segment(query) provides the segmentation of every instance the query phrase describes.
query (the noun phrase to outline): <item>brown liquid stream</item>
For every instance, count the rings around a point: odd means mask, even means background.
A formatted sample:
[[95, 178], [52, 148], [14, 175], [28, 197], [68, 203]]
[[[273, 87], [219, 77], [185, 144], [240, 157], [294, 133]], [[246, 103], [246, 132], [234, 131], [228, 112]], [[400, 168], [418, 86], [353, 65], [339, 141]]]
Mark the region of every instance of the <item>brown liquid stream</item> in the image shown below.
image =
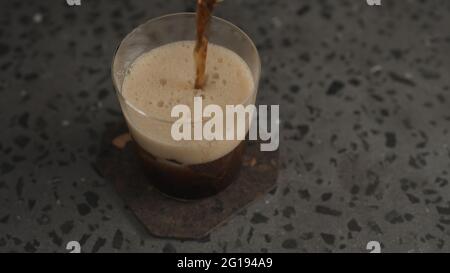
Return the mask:
[[207, 31], [208, 31], [210, 19], [215, 6], [219, 0], [197, 0], [196, 26], [197, 28], [196, 41], [196, 45], [194, 51], [194, 57], [196, 65], [196, 70], [195, 89], [202, 89], [205, 83], [205, 78], [206, 62], [208, 42]]

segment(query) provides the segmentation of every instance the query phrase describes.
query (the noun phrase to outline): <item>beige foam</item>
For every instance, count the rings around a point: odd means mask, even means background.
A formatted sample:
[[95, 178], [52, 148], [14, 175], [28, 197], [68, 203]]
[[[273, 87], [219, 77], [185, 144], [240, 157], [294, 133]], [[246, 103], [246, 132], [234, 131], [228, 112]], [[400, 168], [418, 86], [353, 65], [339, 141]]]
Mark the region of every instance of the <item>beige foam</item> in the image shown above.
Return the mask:
[[254, 82], [250, 69], [243, 59], [233, 52], [221, 46], [209, 44], [206, 68], [207, 79], [203, 90], [194, 90], [195, 66], [193, 55], [194, 41], [181, 41], [168, 44], [152, 50], [141, 56], [133, 63], [128, 71], [123, 83], [122, 93], [128, 104], [122, 105], [129, 127], [134, 138], [145, 150], [161, 159], [174, 160], [187, 164], [196, 164], [208, 162], [219, 158], [232, 151], [241, 141], [236, 140], [190, 141], [174, 141], [170, 133], [173, 119], [170, 115], [173, 105], [184, 104], [193, 109], [193, 97], [198, 96], [203, 96], [203, 107], [209, 104], [217, 104], [225, 111], [225, 105], [251, 104], [255, 101], [254, 90]]

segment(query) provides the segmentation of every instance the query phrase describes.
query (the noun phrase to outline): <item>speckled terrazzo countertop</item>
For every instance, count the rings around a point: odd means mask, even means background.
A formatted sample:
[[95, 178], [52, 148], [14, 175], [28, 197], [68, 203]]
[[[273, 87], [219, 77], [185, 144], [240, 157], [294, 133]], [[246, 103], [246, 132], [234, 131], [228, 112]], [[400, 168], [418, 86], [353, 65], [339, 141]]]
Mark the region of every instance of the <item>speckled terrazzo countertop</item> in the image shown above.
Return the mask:
[[169, 13], [193, 10], [193, 1], [94, 1], [82, 0], [81, 7], [68, 7], [64, 1], [17, 1], [0, 1], [0, 217], [0, 251], [64, 252], [67, 241], [80, 240], [83, 252], [119, 251], [124, 252], [243, 252], [288, 252], [348, 251], [365, 252], [368, 241], [380, 241], [384, 251], [421, 252], [450, 250], [450, 149], [449, 145], [450, 111], [450, 2], [446, 0], [382, 0], [383, 7], [369, 7], [364, 0], [321, 1], [227, 0], [218, 9], [216, 15], [228, 19], [244, 29], [255, 41], [262, 57], [263, 71], [259, 94], [260, 103], [281, 105], [281, 165], [277, 191], [254, 203], [208, 237], [199, 241], [167, 240], [150, 236], [120, 199], [109, 182], [104, 180], [93, 168], [100, 146], [100, 137], [109, 125], [120, 120], [121, 115], [110, 77], [110, 64], [115, 48], [124, 35], [146, 19]]

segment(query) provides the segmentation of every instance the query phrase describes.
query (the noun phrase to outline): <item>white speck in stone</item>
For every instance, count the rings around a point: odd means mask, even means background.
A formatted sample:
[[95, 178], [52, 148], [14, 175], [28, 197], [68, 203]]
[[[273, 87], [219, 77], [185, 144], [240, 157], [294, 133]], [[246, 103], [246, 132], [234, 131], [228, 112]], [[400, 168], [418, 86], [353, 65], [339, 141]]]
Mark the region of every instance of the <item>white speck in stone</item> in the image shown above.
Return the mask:
[[97, 104], [98, 108], [102, 108], [103, 106], [103, 102], [102, 101], [98, 101]]
[[410, 73], [405, 73], [404, 75], [407, 79], [411, 79], [410, 80], [414, 78], [412, 74]]
[[70, 125], [70, 121], [68, 120], [62, 120], [61, 124], [62, 124], [63, 127], [66, 127]]
[[27, 95], [29, 93], [27, 91], [23, 89], [23, 90], [20, 91], [20, 95], [23, 97]]
[[383, 69], [384, 68], [380, 65], [376, 65], [372, 67], [371, 67], [370, 71], [373, 75], [374, 74], [381, 72]]
[[278, 17], [272, 17], [272, 22], [273, 24], [276, 28], [280, 28], [284, 25], [283, 24], [280, 18]]
[[42, 22], [43, 18], [43, 15], [40, 13], [35, 13], [33, 16], [33, 21], [38, 24]]

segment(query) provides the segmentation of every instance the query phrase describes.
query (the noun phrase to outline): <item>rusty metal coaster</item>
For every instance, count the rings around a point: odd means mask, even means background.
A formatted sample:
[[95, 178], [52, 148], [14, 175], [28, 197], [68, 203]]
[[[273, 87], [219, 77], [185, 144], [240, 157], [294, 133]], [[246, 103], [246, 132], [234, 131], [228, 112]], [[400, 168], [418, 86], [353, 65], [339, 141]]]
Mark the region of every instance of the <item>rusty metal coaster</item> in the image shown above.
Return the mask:
[[130, 142], [126, 126], [122, 124], [108, 126], [108, 130], [103, 139], [103, 148], [96, 165], [99, 171], [106, 179], [110, 180], [115, 184], [117, 191], [137, 217], [147, 228], [150, 233], [156, 236], [184, 239], [199, 239], [208, 235], [210, 231], [228, 219], [251, 202], [275, 188], [278, 172], [278, 164], [279, 152], [260, 152], [259, 142], [249, 141], [244, 157], [244, 162], [238, 178], [229, 186], [217, 195], [204, 199], [192, 201], [180, 201], [167, 197], [152, 187], [149, 178], [145, 174]]

